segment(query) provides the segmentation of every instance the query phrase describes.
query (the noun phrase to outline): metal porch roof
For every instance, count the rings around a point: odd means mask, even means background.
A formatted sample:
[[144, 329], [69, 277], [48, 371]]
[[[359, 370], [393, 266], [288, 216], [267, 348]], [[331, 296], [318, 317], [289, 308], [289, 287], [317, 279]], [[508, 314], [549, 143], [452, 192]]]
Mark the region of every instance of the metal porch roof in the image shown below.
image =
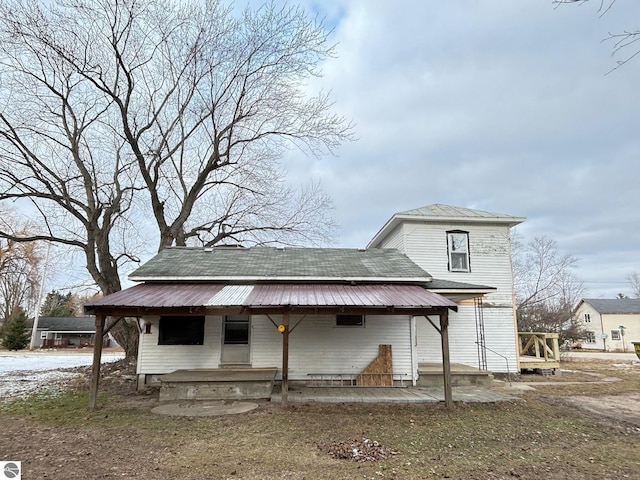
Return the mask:
[[260, 284], [250, 285], [163, 283], [148, 283], [135, 286], [107, 296], [84, 306], [87, 312], [110, 309], [122, 310], [131, 309], [194, 308], [214, 309], [241, 308], [255, 309], [295, 307], [302, 308], [326, 308], [401, 309], [458, 308], [453, 301], [417, 285], [381, 284], [352, 285], [340, 284]]

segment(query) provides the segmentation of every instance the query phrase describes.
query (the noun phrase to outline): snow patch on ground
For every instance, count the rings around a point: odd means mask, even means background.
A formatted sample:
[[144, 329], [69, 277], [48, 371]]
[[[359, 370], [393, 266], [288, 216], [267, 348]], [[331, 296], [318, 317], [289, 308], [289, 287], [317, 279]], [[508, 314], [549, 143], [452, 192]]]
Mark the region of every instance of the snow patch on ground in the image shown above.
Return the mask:
[[[37, 351], [39, 352], [0, 352], [0, 401], [6, 399], [26, 396], [39, 391], [58, 391], [72, 379], [82, 375], [78, 373], [61, 371], [62, 369], [92, 365], [93, 355], [89, 352], [77, 352], [54, 353]], [[112, 362], [123, 358], [124, 354], [120, 352], [110, 352], [102, 354], [102, 363]]]

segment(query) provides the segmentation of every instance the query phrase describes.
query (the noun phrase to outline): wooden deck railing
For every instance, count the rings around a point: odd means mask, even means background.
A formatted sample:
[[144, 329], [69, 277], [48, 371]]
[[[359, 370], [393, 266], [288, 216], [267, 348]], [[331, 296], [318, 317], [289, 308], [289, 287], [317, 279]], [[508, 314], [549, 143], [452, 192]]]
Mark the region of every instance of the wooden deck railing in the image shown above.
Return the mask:
[[560, 369], [560, 356], [558, 334], [554, 333], [530, 332], [518, 332], [518, 351], [521, 369]]

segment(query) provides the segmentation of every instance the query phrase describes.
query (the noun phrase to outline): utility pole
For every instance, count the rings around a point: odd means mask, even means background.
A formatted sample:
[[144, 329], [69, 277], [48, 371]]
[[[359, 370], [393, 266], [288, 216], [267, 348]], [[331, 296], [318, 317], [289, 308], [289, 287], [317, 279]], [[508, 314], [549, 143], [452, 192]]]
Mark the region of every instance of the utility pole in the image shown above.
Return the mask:
[[49, 258], [51, 246], [51, 242], [48, 242], [47, 250], [40, 284], [39, 291], [37, 299], [36, 308], [32, 330], [30, 343], [29, 350], [32, 351], [34, 350], [39, 318], [45, 281], [46, 277], [47, 266]]

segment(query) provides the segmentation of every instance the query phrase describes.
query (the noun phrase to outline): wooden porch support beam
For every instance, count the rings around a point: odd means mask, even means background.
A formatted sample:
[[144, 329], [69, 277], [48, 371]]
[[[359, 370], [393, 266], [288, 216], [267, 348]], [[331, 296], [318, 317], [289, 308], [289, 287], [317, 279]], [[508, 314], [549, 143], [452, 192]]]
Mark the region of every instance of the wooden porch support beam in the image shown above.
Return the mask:
[[94, 348], [92, 370], [92, 376], [90, 388], [89, 407], [93, 409], [97, 409], [97, 401], [100, 372], [102, 348], [105, 323], [105, 316], [102, 314], [96, 314], [95, 321], [95, 326], [96, 330], [94, 340]]
[[449, 409], [453, 407], [452, 386], [451, 373], [450, 356], [448, 336], [448, 326], [449, 322], [448, 317], [448, 310], [445, 309], [440, 315], [440, 323], [441, 345], [442, 354], [443, 372], [444, 395], [445, 399], [445, 408]]
[[281, 395], [281, 403], [283, 406], [287, 404], [288, 398], [288, 365], [289, 343], [289, 314], [285, 313], [283, 316], [283, 322], [284, 330], [282, 333], [283, 337], [282, 358], [282, 372]]

